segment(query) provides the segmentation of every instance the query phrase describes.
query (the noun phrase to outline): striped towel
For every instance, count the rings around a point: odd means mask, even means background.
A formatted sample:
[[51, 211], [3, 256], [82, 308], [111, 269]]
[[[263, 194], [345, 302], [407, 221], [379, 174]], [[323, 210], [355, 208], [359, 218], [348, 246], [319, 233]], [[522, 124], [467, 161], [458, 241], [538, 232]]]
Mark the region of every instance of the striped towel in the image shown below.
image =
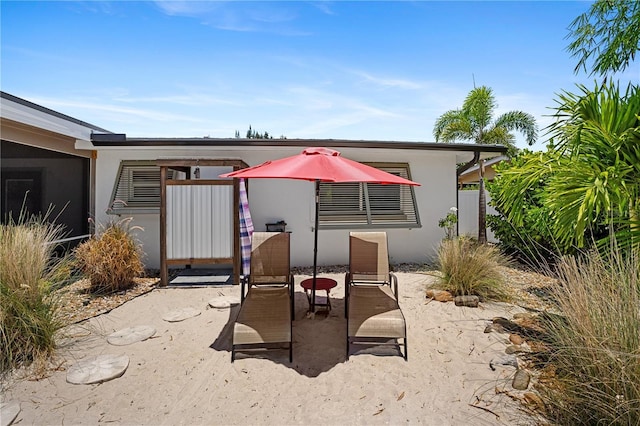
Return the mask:
[[249, 208], [247, 193], [244, 179], [240, 179], [239, 185], [240, 193], [240, 204], [239, 208], [240, 226], [240, 241], [242, 265], [242, 274], [247, 276], [250, 272], [251, 246], [251, 237], [254, 231], [254, 229]]

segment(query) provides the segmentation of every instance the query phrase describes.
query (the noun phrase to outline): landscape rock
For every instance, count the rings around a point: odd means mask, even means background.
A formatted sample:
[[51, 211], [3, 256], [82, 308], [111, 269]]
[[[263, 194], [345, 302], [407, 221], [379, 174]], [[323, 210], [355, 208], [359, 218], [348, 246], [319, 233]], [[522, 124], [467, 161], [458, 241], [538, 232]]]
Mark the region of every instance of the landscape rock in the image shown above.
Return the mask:
[[456, 306], [477, 307], [479, 303], [479, 298], [478, 296], [470, 295], [466, 295], [462, 296], [457, 296], [454, 298], [454, 302]]
[[454, 300], [454, 298], [452, 294], [446, 290], [428, 289], [426, 292], [426, 297], [427, 297], [440, 302], [450, 302]]
[[506, 347], [505, 352], [507, 354], [515, 354], [519, 353], [524, 352], [520, 345], [510, 345]]
[[518, 369], [515, 374], [512, 383], [512, 387], [517, 390], [525, 390], [528, 388], [530, 380], [530, 375], [526, 370]]
[[518, 368], [518, 362], [516, 356], [511, 354], [506, 355], [499, 355], [492, 359], [489, 365], [492, 370], [495, 370], [495, 366], [506, 366]]
[[517, 334], [510, 334], [509, 339], [510, 342], [515, 345], [522, 345], [525, 341], [525, 339], [521, 336]]

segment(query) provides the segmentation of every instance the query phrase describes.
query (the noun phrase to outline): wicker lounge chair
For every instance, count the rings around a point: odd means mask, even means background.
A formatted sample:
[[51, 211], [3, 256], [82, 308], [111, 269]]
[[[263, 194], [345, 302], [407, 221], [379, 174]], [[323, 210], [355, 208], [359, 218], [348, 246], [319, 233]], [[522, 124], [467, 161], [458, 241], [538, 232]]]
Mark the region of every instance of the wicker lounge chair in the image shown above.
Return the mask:
[[293, 276], [290, 272], [290, 242], [288, 233], [268, 232], [254, 232], [252, 238], [251, 265], [250, 274], [241, 280], [241, 307], [234, 325], [232, 348], [232, 363], [235, 359], [237, 350], [266, 349], [281, 349], [283, 344], [288, 345], [290, 363], [292, 359], [292, 324], [294, 308], [293, 302], [294, 298]]
[[[399, 347], [404, 346], [404, 357], [407, 361], [407, 340], [405, 319], [398, 303], [398, 285], [397, 278], [389, 269], [386, 232], [350, 232], [349, 269], [345, 278], [345, 305], [347, 321], [347, 360], [350, 354], [350, 345], [354, 344], [377, 345], [393, 345]], [[402, 338], [403, 344], [399, 343]]]

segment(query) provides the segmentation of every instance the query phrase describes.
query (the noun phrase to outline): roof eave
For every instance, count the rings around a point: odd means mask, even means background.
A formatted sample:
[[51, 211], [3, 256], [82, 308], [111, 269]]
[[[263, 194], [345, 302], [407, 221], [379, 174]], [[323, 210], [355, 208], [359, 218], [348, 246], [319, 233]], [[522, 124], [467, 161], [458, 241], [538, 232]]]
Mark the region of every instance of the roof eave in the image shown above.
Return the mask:
[[[34, 103], [3, 91], [0, 91], [0, 99], [4, 99], [29, 109], [35, 111], [51, 116], [90, 130], [91, 131], [99, 132], [102, 134], [106, 134], [110, 131], [97, 126], [72, 117], [67, 115]], [[18, 122], [23, 122], [20, 118], [12, 117], [8, 117], [8, 118]]]
[[507, 147], [500, 145], [450, 144], [427, 142], [388, 141], [366, 140], [324, 139], [249, 139], [227, 138], [129, 138], [122, 134], [104, 134], [94, 133], [91, 138], [92, 145], [99, 147], [128, 147], [132, 146], [145, 147], [156, 146], [160, 147], [175, 146], [244, 147], [265, 147], [274, 146], [303, 147], [328, 146], [342, 148], [373, 148], [445, 151], [494, 153], [498, 155], [507, 152]]

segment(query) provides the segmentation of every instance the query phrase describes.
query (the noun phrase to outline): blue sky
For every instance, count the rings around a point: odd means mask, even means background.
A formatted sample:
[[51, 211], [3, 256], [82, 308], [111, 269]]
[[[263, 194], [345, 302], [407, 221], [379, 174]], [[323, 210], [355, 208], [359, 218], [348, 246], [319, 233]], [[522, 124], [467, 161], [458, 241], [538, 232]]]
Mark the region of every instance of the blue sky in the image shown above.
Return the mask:
[[[566, 52], [568, 25], [592, 3], [584, 1], [472, 1], [398, 1], [232, 2], [184, 1], [40, 2], [1, 1], [1, 90], [104, 128], [133, 137], [233, 137], [236, 129], [244, 136], [249, 125], [259, 131], [290, 138], [340, 138], [361, 140], [434, 141], [433, 124], [443, 112], [460, 107], [474, 84], [492, 87], [498, 103], [497, 114], [513, 110], [529, 111], [537, 120], [541, 129], [548, 125], [557, 94], [563, 90], [575, 91], [576, 82], [592, 86], [595, 80], [584, 73], [574, 74], [575, 59]], [[623, 82], [640, 80], [640, 68], [637, 62], [616, 78]], [[534, 149], [544, 148], [544, 131]], [[518, 146], [525, 147], [522, 136], [518, 135]]]

